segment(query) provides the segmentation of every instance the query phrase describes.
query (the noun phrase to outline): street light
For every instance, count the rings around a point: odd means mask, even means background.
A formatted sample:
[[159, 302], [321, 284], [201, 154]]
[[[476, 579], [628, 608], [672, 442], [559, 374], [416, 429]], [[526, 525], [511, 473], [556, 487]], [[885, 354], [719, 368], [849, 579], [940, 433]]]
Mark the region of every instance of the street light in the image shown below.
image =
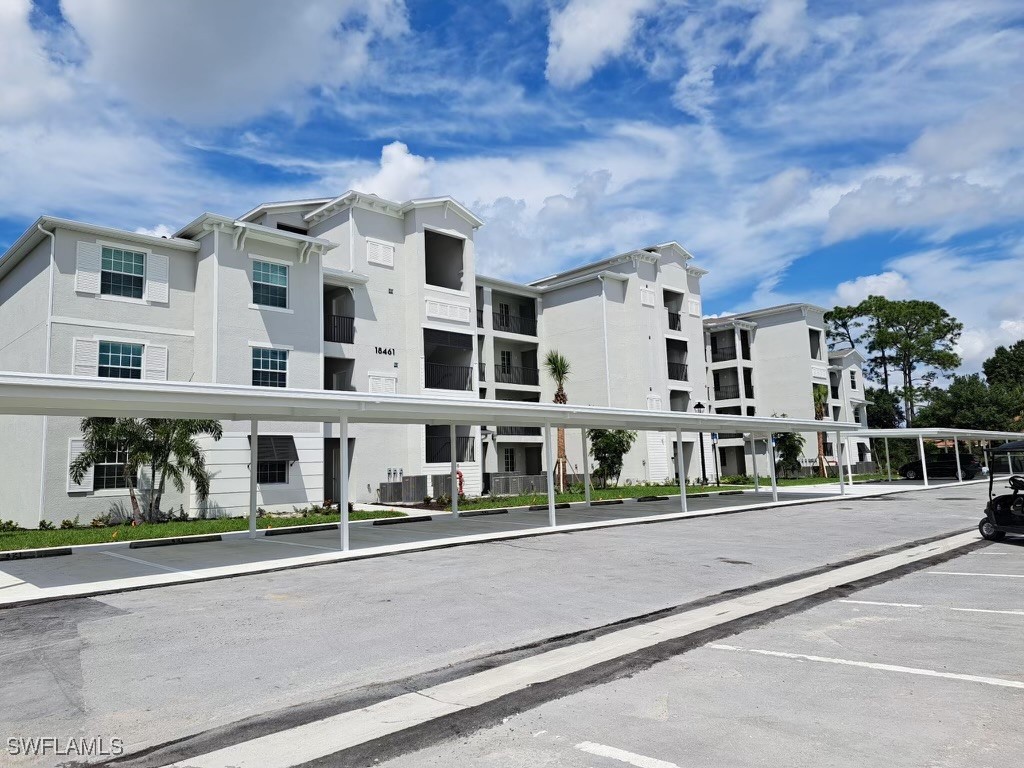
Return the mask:
[[[706, 474], [706, 464], [703, 437], [703, 432], [699, 432], [700, 455], [701, 465], [701, 484], [706, 486], [708, 482]], [[693, 410], [701, 416], [706, 409], [706, 407], [702, 402], [698, 402], [693, 406]]]

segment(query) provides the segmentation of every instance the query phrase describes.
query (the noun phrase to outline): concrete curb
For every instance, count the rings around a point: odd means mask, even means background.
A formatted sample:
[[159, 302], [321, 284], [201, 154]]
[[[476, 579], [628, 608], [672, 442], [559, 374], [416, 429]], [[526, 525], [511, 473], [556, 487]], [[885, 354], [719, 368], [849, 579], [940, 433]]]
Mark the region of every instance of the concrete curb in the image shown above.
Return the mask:
[[16, 550], [4, 552], [0, 552], [0, 561], [11, 561], [73, 555], [72, 547], [62, 547], [60, 548], [51, 548], [20, 550]]
[[128, 543], [130, 549], [148, 548], [212, 542], [220, 542], [222, 539], [220, 534], [211, 534], [209, 535], [200, 535], [185, 537], [178, 537], [157, 539], [137, 540]]

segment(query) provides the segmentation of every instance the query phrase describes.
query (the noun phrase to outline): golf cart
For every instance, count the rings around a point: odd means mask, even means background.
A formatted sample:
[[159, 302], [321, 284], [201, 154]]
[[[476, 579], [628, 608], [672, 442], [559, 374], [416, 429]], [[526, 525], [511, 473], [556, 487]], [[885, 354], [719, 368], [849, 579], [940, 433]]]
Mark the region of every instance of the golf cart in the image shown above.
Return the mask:
[[990, 459], [1005, 456], [1010, 474], [1007, 484], [1013, 493], [994, 496], [993, 491], [995, 462], [991, 462], [994, 470], [989, 474], [989, 501], [985, 509], [985, 517], [979, 522], [979, 530], [983, 538], [990, 541], [997, 541], [1003, 539], [1007, 533], [1024, 535], [1024, 439], [987, 449]]

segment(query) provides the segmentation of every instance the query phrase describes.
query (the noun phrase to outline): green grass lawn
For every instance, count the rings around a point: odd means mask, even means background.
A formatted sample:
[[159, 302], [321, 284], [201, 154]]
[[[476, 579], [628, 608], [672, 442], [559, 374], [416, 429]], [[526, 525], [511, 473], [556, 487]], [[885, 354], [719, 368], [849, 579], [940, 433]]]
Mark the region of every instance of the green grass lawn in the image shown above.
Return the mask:
[[[125, 525], [108, 527], [47, 530], [30, 530], [0, 533], [0, 551], [36, 548], [59, 547], [120, 541], [165, 538], [248, 530], [248, 518], [221, 518], [216, 519], [161, 523], [146, 523], [136, 526]], [[307, 515], [300, 517], [262, 517], [257, 520], [258, 529], [331, 523], [338, 523], [338, 518], [332, 515]], [[400, 512], [381, 510], [377, 511], [353, 511], [350, 515], [350, 521], [405, 516]]]
[[[547, 495], [542, 493], [489, 498], [469, 499], [459, 503], [459, 510], [485, 509], [542, 505], [547, 505]], [[592, 500], [617, 499], [627, 499], [645, 496], [671, 495], [679, 493], [679, 486], [656, 486], [635, 485], [592, 490]], [[710, 486], [703, 488], [695, 486], [687, 486], [687, 494], [743, 489], [743, 486], [724, 485], [720, 487]], [[556, 493], [556, 503], [579, 502], [586, 500], [583, 493]]]

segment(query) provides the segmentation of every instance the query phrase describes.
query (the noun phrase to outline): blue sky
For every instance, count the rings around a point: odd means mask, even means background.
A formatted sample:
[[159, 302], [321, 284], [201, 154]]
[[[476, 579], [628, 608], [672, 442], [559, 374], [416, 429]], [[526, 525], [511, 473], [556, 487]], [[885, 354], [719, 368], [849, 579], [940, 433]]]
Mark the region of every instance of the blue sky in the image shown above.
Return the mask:
[[488, 223], [478, 234], [478, 270], [524, 280], [635, 247], [677, 239], [712, 273], [705, 279], [705, 310], [718, 313], [789, 301], [850, 304], [871, 293], [936, 300], [966, 323], [961, 348], [967, 370], [976, 370], [994, 346], [1024, 337], [1024, 111], [1024, 7], [1019, 0], [813, 2], [802, 0], [510, 0], [476, 3], [405, 0], [309, 0], [284, 3], [190, 0], [3, 0], [0, 13], [0, 247], [5, 247], [43, 212], [132, 229], [171, 232], [204, 210], [237, 215], [265, 200], [334, 196], [352, 187], [395, 199], [448, 194], [465, 203]]

